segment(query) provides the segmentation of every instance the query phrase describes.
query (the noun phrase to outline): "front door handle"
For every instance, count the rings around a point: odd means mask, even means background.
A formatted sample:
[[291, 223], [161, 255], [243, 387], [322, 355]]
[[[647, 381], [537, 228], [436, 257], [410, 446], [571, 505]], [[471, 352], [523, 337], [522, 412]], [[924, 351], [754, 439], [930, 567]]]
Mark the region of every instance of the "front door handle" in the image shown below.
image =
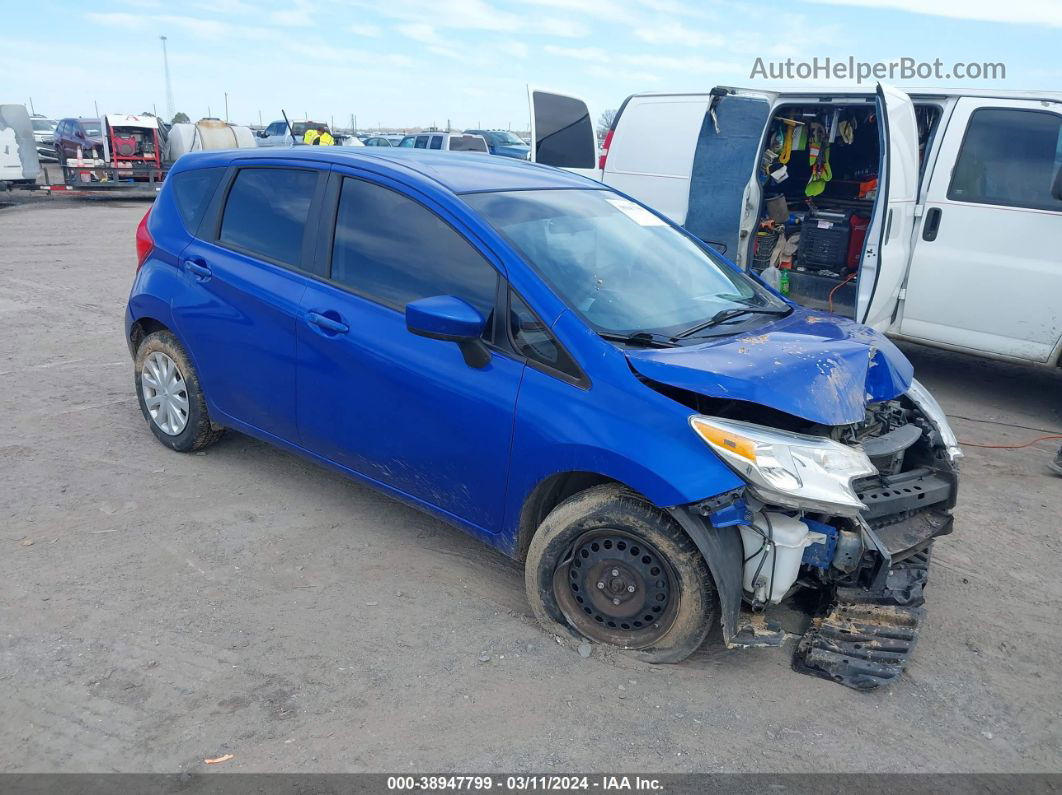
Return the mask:
[[184, 261], [185, 268], [199, 281], [205, 281], [209, 279], [212, 274], [211, 270], [204, 260], [200, 258], [189, 258]]
[[333, 334], [346, 334], [349, 330], [349, 326], [340, 320], [319, 312], [311, 311], [306, 314], [307, 322], [324, 330]]
[[942, 212], [939, 207], [932, 207], [927, 212], [923, 228], [922, 238], [926, 241], [932, 241], [936, 239], [939, 228]]

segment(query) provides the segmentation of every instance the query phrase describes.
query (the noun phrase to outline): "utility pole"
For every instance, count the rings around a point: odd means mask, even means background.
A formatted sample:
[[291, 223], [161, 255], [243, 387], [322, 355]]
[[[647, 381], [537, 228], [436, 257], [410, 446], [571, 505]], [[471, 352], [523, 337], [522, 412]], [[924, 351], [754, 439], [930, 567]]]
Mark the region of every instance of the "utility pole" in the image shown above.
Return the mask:
[[227, 124], [229, 120], [228, 95], [227, 92], [224, 92], [225, 112], [225, 120]]
[[355, 117], [352, 113], [350, 117], [351, 123], [352, 134], [356, 134], [356, 128]]
[[95, 114], [97, 118], [100, 118], [97, 101], [94, 98], [94, 104]]
[[160, 35], [160, 39], [162, 43], [164, 66], [164, 71], [166, 95], [168, 117], [171, 122], [176, 113], [175, 109], [169, 68], [168, 64], [167, 39], [166, 35]]
[[32, 98], [33, 97], [29, 97], [29, 102], [31, 113], [31, 115], [35, 115], [35, 111]]
[[259, 119], [259, 127], [263, 126], [262, 118], [262, 114], [261, 110], [258, 111]]

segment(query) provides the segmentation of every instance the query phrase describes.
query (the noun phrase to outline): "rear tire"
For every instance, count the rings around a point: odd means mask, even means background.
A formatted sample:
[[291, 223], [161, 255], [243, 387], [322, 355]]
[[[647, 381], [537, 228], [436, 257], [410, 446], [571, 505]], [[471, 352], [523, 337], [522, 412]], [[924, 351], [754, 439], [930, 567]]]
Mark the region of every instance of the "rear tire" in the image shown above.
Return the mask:
[[718, 615], [716, 591], [706, 563], [691, 539], [667, 514], [616, 484], [594, 487], [565, 500], [546, 517], [530, 544], [525, 571], [525, 584], [533, 611], [544, 628], [552, 634], [573, 636], [635, 652], [640, 659], [653, 663], [676, 663], [686, 658], [700, 646]]
[[216, 442], [225, 431], [211, 422], [198, 376], [184, 348], [169, 331], [160, 330], [145, 336], [138, 346], [134, 368], [135, 386], [141, 410], [151, 430], [161, 443], [177, 452], [190, 452], [200, 450]]

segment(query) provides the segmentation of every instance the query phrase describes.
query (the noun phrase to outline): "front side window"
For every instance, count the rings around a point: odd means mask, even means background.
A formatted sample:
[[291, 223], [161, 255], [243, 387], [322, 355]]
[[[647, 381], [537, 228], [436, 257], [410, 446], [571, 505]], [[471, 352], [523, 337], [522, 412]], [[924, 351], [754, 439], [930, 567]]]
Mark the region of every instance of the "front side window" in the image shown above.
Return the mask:
[[300, 266], [304, 230], [318, 177], [315, 171], [278, 168], [246, 168], [239, 171], [230, 190], [224, 212], [219, 240], [223, 243], [292, 266]]
[[414, 148], [421, 149], [425, 149], [427, 146], [428, 136], [417, 136], [416, 141]]
[[398, 145], [399, 147], [404, 148], [413, 148], [415, 141], [415, 137], [409, 136], [402, 139]]
[[1062, 159], [1062, 116], [1045, 111], [987, 108], [974, 111], [970, 119], [948, 190], [948, 199], [955, 201], [1062, 211], [1062, 200], [1052, 196], [1052, 186], [1056, 180]]
[[721, 262], [679, 230], [637, 204], [605, 189], [555, 189], [468, 194], [462, 198], [491, 223], [579, 315], [597, 331], [628, 335], [646, 331], [670, 336], [683, 334], [729, 310], [743, 310], [734, 319], [704, 334], [732, 333], [748, 322], [763, 321], [759, 313], [784, 314], [789, 307], [750, 278]]
[[427, 208], [398, 192], [360, 180], [348, 178], [343, 183], [339, 203], [332, 254], [331, 279], [369, 298], [398, 309], [413, 301], [431, 296], [450, 295], [463, 299], [480, 311], [485, 319], [489, 317], [495, 302], [497, 272], [464, 237]]

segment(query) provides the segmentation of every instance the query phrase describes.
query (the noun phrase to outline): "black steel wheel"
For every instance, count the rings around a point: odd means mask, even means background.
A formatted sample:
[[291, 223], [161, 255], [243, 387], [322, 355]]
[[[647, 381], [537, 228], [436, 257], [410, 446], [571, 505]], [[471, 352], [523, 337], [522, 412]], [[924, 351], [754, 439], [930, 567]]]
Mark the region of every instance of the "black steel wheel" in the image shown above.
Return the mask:
[[576, 539], [569, 554], [557, 566], [553, 580], [554, 596], [568, 622], [585, 636], [596, 641], [631, 649], [650, 647], [668, 632], [675, 617], [675, 578], [670, 565], [652, 544], [628, 532], [613, 528], [586, 531]]
[[632, 651], [648, 662], [679, 662], [700, 646], [717, 614], [715, 588], [705, 562], [693, 542], [669, 515], [618, 485], [604, 485], [583, 491], [558, 505], [541, 524], [528, 549], [525, 577], [529, 599], [538, 620], [553, 634], [566, 634]]

